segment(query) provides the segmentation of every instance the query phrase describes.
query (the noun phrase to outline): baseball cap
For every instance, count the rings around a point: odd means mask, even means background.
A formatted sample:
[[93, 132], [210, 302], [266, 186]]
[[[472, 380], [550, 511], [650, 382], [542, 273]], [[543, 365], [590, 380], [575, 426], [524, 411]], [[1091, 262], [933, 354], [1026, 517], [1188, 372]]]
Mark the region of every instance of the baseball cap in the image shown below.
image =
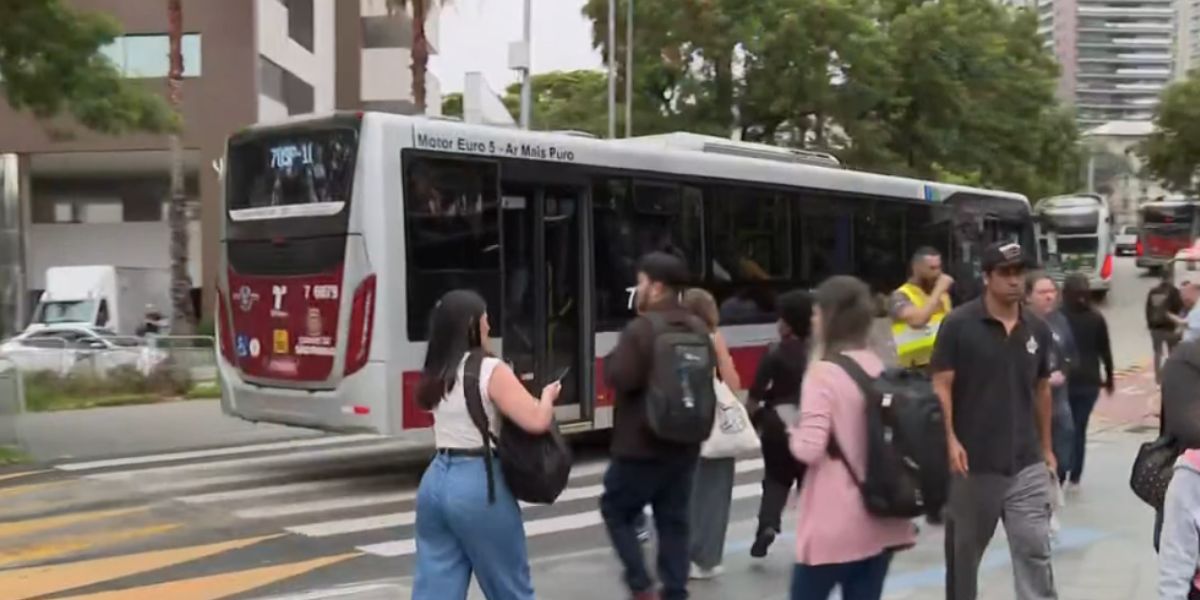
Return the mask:
[[990, 272], [997, 268], [1009, 266], [1016, 266], [1027, 267], [1027, 260], [1020, 243], [1009, 241], [1002, 241], [990, 244], [983, 250], [981, 258], [981, 265], [983, 272]]

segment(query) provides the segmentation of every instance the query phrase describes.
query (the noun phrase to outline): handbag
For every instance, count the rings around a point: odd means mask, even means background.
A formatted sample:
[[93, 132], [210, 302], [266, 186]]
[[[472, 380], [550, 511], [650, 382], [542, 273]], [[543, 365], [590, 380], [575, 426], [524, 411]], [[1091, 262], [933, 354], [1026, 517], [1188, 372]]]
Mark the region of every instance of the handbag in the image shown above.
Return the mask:
[[717, 401], [716, 411], [711, 434], [701, 445], [700, 455], [710, 459], [733, 458], [747, 453], [760, 451], [761, 444], [747, 410], [735, 393], [722, 381], [714, 377], [713, 383]]
[[1133, 464], [1130, 477], [1130, 487], [1137, 497], [1157, 510], [1162, 510], [1168, 486], [1172, 478], [1175, 462], [1183, 451], [1173, 436], [1164, 435], [1152, 441], [1143, 443], [1140, 447]]

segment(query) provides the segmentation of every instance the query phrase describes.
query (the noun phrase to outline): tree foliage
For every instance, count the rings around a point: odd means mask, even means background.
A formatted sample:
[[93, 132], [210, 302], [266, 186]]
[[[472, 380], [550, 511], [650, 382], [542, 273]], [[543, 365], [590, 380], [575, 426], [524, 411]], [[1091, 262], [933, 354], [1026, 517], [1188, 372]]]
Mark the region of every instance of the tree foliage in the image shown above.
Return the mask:
[[1154, 117], [1155, 130], [1141, 146], [1140, 151], [1144, 158], [1146, 170], [1173, 190], [1194, 193], [1200, 190], [1200, 70], [1192, 72], [1188, 78], [1169, 87], [1164, 93]]
[[60, 0], [4, 0], [0, 6], [0, 85], [10, 104], [17, 110], [27, 110], [44, 119], [69, 113], [86, 128], [106, 133], [120, 133], [130, 131], [168, 131], [178, 128], [178, 121], [162, 97], [137, 82], [125, 79], [112, 63], [98, 52], [101, 47], [113, 41], [120, 31], [118, 24], [106, 15], [76, 12]]
[[[605, 136], [607, 132], [607, 80], [604, 72], [592, 70], [543, 72], [534, 76], [531, 84], [533, 105], [531, 112], [531, 128], [537, 130], [572, 130], [586, 132], [598, 136]], [[502, 100], [509, 113], [515, 117], [520, 111], [520, 83], [514, 83], [507, 87]], [[463, 113], [463, 94], [446, 94], [443, 100], [442, 111], [444, 115], [461, 117]]]
[[[967, 182], [1022, 192], [1033, 198], [1074, 190], [1078, 182], [1077, 131], [1072, 114], [1055, 99], [1056, 64], [1037, 32], [1036, 14], [1011, 10], [991, 0], [679, 0], [675, 2], [635, 2], [633, 102], [636, 134], [682, 129], [725, 136], [737, 130], [743, 138], [834, 152], [848, 165], [883, 172]], [[583, 12], [592, 19], [597, 48], [607, 51], [607, 0], [588, 0]], [[623, 57], [626, 5], [619, 1], [616, 56]]]

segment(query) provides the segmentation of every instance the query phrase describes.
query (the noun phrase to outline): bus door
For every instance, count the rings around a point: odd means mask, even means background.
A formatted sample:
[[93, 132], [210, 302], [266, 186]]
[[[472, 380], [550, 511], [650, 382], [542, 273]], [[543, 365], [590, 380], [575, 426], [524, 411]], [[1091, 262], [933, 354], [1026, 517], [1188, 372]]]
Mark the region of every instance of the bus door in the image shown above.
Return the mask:
[[588, 253], [582, 252], [587, 226], [585, 206], [588, 200], [587, 186], [515, 182], [503, 181], [501, 187], [502, 300], [504, 304], [502, 332], [504, 358], [535, 398], [547, 383], [561, 378], [563, 387], [555, 410], [560, 423], [592, 420], [592, 335], [590, 298], [584, 292]]

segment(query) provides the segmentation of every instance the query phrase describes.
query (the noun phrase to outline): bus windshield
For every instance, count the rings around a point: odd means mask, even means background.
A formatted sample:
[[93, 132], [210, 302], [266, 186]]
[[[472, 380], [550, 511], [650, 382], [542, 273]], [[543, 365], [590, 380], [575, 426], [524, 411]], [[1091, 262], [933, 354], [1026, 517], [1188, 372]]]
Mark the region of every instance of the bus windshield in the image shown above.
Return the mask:
[[1142, 207], [1143, 227], [1147, 229], [1189, 231], [1194, 217], [1194, 207], [1190, 205], [1173, 205], [1157, 206], [1149, 204]]

